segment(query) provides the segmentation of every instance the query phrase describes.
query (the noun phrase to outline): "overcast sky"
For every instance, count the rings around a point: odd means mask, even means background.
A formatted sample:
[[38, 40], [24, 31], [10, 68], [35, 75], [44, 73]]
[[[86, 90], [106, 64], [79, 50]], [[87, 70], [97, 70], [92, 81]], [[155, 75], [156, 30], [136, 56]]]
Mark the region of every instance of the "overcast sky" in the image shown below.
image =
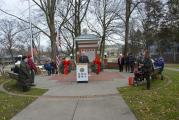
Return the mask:
[[[0, 8], [1, 8], [9, 13], [10, 13], [22, 18], [27, 18], [29, 16], [29, 12], [28, 9], [29, 11], [28, 7], [29, 9], [28, 4], [28, 0], [1, 0], [0, 4]], [[9, 17], [13, 18], [12, 17], [5, 14], [0, 13], [0, 19], [5, 18], [9, 18]], [[45, 41], [43, 44], [41, 41], [41, 45], [42, 45], [46, 47], [50, 46], [49, 45], [49, 41], [47, 40], [45, 40]], [[44, 42], [44, 40], [45, 39], [47, 39], [45, 36], [41, 36], [41, 40], [42, 38]], [[33, 4], [31, 0], [31, 3], [32, 7], [34, 3]], [[33, 23], [33, 20], [32, 21]]]
[[[24, 18], [28, 17], [29, 14], [28, 11], [29, 13], [28, 8], [28, 0], [1, 0], [0, 4], [0, 8], [1, 8], [9, 13], [13, 14], [19, 17]], [[46, 42], [49, 40], [46, 40], [44, 39], [47, 39], [46, 37], [42, 36], [41, 35], [41, 39], [43, 39], [43, 41], [45, 40], [45, 42], [46, 43], [43, 43], [41, 42], [42, 45], [46, 47], [49, 46], [49, 42]], [[11, 17], [4, 14], [0, 14], [0, 17], [1, 19], [5, 17], [8, 18], [6, 17]], [[119, 39], [121, 38], [117, 38], [120, 36], [114, 36], [115, 38]], [[31, 5], [34, 4], [34, 2], [33, 4], [31, 0]], [[33, 20], [32, 21], [33, 23]]]
[[[27, 16], [28, 12], [28, 1], [24, 0], [0, 0], [3, 2], [0, 3], [0, 7], [4, 9], [2, 10], [6, 10], [6, 11], [19, 16], [22, 16], [26, 14]], [[1, 17], [3, 17], [2, 15]]]

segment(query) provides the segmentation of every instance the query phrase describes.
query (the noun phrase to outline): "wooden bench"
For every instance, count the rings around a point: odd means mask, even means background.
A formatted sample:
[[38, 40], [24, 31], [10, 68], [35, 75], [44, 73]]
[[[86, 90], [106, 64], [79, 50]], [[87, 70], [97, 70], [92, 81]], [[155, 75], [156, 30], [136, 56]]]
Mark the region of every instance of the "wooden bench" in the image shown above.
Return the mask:
[[23, 88], [21, 89], [24, 91], [26, 91], [30, 89], [30, 82], [27, 81], [29, 80], [25, 81], [26, 80], [22, 81], [19, 79], [19, 74], [12, 72], [8, 72], [10, 78], [16, 80], [17, 81], [17, 85], [18, 85]]

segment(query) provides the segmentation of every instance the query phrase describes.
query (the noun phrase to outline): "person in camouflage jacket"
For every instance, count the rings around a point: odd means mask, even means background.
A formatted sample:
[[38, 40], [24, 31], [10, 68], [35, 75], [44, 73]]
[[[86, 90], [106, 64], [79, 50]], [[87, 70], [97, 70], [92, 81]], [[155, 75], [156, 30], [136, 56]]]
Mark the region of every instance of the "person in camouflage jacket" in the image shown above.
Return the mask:
[[23, 91], [26, 91], [28, 89], [30, 82], [31, 77], [30, 72], [30, 68], [27, 63], [27, 58], [28, 57], [24, 56], [23, 55], [22, 60], [20, 64], [19, 75], [20, 84], [21, 82], [23, 89]]
[[143, 68], [144, 76], [146, 78], [147, 84], [147, 88], [149, 91], [150, 87], [150, 78], [152, 71], [152, 65], [153, 67], [152, 62], [150, 58], [149, 53], [146, 49], [146, 51], [144, 53]]

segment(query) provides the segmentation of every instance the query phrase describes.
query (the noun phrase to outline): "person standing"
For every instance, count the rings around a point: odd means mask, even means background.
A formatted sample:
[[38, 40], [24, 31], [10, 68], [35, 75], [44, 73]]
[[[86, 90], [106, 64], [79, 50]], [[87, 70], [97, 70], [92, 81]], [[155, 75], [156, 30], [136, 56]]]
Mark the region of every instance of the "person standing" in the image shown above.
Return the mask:
[[52, 72], [52, 68], [50, 62], [49, 64], [48, 59], [44, 65], [44, 67], [48, 74], [48, 76], [50, 76]]
[[126, 72], [130, 71], [129, 60], [129, 56], [127, 55], [129, 54], [125, 55], [124, 60], [126, 71]]
[[85, 52], [82, 52], [80, 58], [79, 59], [79, 63], [89, 63], [88, 55], [87, 57], [84, 53]]
[[101, 71], [101, 64], [100, 57], [98, 56], [96, 56], [95, 60], [93, 62], [94, 65], [97, 65], [96, 73], [99, 74]]
[[145, 51], [144, 52], [144, 57], [143, 64], [144, 76], [147, 82], [147, 89], [149, 90], [151, 85], [150, 76], [151, 76], [152, 68], [152, 62], [149, 55], [149, 51], [147, 50]]
[[134, 56], [133, 56], [131, 52], [129, 55], [129, 62], [130, 72], [133, 73], [134, 64], [135, 60]]
[[22, 83], [23, 91], [27, 91], [29, 87], [29, 82], [31, 85], [31, 80], [30, 67], [29, 67], [27, 62], [27, 58], [28, 57], [24, 56], [23, 55], [22, 60], [20, 64], [19, 73], [19, 78], [21, 85]]
[[35, 72], [37, 72], [37, 70], [36, 66], [33, 61], [32, 58], [31, 54], [30, 56], [29, 54], [27, 62], [30, 68], [31, 74], [31, 86], [35, 86], [34, 82], [35, 76]]
[[57, 66], [55, 62], [54, 61], [53, 59], [50, 64], [51, 64], [52, 70], [52, 74], [57, 74], [58, 73], [57, 70]]
[[118, 59], [119, 71], [122, 72], [123, 72], [124, 59], [123, 55], [121, 53]]

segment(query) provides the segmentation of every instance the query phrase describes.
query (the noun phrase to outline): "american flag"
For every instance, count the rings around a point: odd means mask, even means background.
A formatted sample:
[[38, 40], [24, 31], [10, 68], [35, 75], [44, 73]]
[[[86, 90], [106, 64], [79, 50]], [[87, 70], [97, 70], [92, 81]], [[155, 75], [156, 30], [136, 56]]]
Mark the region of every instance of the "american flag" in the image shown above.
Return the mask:
[[61, 41], [60, 32], [60, 28], [58, 28], [57, 33], [56, 42], [57, 48], [56, 59], [56, 63], [58, 69], [61, 61], [60, 60], [60, 53], [59, 49], [61, 46]]

